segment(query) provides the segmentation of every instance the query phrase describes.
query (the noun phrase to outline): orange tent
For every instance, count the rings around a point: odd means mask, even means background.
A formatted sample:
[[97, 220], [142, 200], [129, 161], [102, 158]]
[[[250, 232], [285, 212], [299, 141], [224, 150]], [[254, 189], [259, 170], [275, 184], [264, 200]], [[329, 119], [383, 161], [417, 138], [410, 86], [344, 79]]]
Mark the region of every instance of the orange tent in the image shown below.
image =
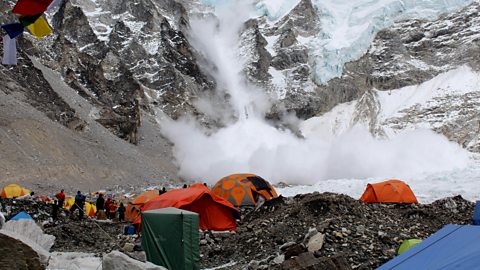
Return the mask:
[[[198, 213], [200, 217], [200, 229], [205, 230], [214, 230], [218, 231], [229, 230], [236, 230], [236, 218], [239, 218], [239, 212], [230, 202], [214, 194], [206, 187], [202, 184], [195, 184], [187, 188], [178, 189], [169, 191], [147, 202], [141, 209], [141, 211], [153, 210], [162, 208], [173, 207]], [[141, 218], [140, 216], [136, 218], [134, 223], [141, 224]]]
[[390, 180], [386, 181], [373, 184], [368, 184], [366, 189], [362, 196], [361, 196], [360, 200], [367, 203], [375, 202], [386, 203], [418, 203], [417, 199], [413, 192], [407, 184], [400, 180]]
[[159, 196], [159, 192], [156, 190], [149, 190], [151, 191], [146, 191], [138, 195], [133, 201], [128, 203], [126, 210], [125, 216], [127, 221], [133, 221], [139, 216], [141, 207], [147, 202], [151, 199], [152, 199]]
[[278, 197], [277, 193], [272, 185], [262, 178], [253, 174], [233, 174], [219, 180], [215, 185], [213, 189], [213, 193], [229, 201], [236, 206], [254, 206], [257, 202], [260, 194], [267, 200]]

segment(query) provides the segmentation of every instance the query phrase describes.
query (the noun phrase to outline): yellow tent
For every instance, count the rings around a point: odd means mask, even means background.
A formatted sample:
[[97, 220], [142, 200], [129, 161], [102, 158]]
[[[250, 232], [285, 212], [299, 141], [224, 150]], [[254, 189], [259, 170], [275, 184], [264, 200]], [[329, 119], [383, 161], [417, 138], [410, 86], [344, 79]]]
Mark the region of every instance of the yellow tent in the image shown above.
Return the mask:
[[72, 196], [67, 195], [66, 197], [69, 198], [64, 204], [63, 208], [68, 209], [72, 208], [70, 207], [73, 206], [74, 202], [74, 197]]
[[95, 205], [88, 202], [86, 202], [85, 205], [85, 214], [90, 217], [94, 217], [96, 214], [96, 207]]
[[[85, 215], [90, 216], [88, 217], [93, 217], [96, 215], [96, 211], [97, 211], [96, 207], [94, 204], [87, 202], [85, 202]], [[64, 208], [69, 209], [70, 209], [71, 205], [72, 207], [76, 199], [74, 197], [70, 197], [70, 199], [65, 202]]]
[[31, 193], [31, 191], [18, 185], [14, 184], [10, 184], [2, 188], [0, 193], [0, 197], [7, 198], [11, 198], [23, 196]]

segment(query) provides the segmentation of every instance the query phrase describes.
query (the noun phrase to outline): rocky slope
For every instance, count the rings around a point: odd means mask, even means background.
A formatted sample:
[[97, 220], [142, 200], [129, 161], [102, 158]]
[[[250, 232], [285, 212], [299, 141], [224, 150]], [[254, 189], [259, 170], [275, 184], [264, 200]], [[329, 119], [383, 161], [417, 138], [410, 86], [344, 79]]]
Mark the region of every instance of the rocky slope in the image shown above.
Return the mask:
[[[219, 124], [216, 119], [203, 114], [195, 107], [198, 97], [214, 94], [217, 84], [212, 73], [216, 66], [193, 46], [189, 37], [192, 17], [213, 16], [212, 10], [196, 1], [164, 0], [159, 1], [143, 0], [134, 2], [65, 0], [47, 16], [55, 30], [54, 35], [41, 40], [26, 34], [18, 40], [20, 63], [17, 67], [0, 66], [2, 105], [0, 140], [1, 144], [0, 181], [44, 182], [47, 186], [60, 180], [89, 184], [101, 179], [107, 186], [127, 182], [133, 179], [154, 179], [161, 181], [175, 177], [176, 169], [171, 157], [170, 145], [160, 135], [157, 117], [165, 116], [175, 119], [193, 113], [205, 126], [214, 127]], [[320, 20], [321, 10], [310, 0], [302, 0], [286, 14], [272, 22], [267, 15], [249, 19], [240, 31], [239, 52], [247, 61], [244, 71], [248, 80], [259, 86], [276, 101], [267, 117], [278, 119], [286, 112], [294, 112], [302, 119], [323, 114], [341, 103], [359, 99], [355, 122], [365, 122], [376, 135], [384, 136], [383, 126], [396, 126], [399, 130], [407, 128], [411, 122], [436, 122], [430, 127], [471, 150], [478, 151], [478, 110], [474, 110], [479, 101], [475, 91], [454, 97], [459, 105], [446, 107], [449, 99], [445, 99], [436, 107], [413, 108], [400, 117], [379, 121], [374, 113], [380, 102], [371, 89], [389, 90], [421, 83], [443, 72], [468, 64], [474, 71], [479, 71], [478, 0], [459, 11], [447, 14], [433, 21], [413, 20], [402, 21], [379, 33], [367, 53], [359, 59], [346, 64], [342, 76], [321, 84], [314, 78], [317, 65], [310, 40], [317, 38], [323, 27]], [[14, 1], [0, 0], [1, 10], [7, 11], [14, 5]], [[15, 20], [13, 14], [7, 12], [0, 20], [3, 24]], [[447, 120], [441, 114], [446, 111], [455, 113], [458, 117]], [[230, 97], [226, 95], [216, 102], [224, 107]]]

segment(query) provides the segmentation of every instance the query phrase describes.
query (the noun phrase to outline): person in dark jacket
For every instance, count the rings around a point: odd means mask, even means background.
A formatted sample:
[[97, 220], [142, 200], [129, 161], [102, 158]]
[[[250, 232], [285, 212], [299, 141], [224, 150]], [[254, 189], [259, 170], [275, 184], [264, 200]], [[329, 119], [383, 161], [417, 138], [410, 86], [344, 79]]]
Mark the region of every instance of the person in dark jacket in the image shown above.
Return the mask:
[[104, 210], [105, 201], [103, 197], [103, 194], [100, 193], [96, 201], [96, 205], [97, 211], [100, 210]]
[[52, 207], [52, 217], [53, 221], [56, 221], [58, 217], [58, 215], [59, 205], [57, 200], [54, 200]]
[[75, 197], [74, 204], [70, 209], [70, 213], [71, 211], [72, 215], [77, 208], [79, 211], [79, 218], [82, 219], [84, 214], [84, 210], [83, 210], [85, 203], [86, 198], [85, 195], [81, 194], [81, 192], [79, 191], [77, 191], [77, 195]]
[[126, 209], [123, 203], [124, 202], [122, 202], [117, 210], [117, 211], [119, 215], [119, 220], [120, 222], [124, 221], [125, 217], [125, 213]]

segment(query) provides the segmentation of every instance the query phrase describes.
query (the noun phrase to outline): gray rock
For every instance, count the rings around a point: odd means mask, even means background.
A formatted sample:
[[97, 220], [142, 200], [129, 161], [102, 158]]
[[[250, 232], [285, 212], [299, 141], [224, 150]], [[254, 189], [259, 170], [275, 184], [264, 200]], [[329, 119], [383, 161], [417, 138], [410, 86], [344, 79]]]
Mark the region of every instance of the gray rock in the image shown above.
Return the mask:
[[317, 233], [310, 238], [307, 245], [307, 249], [309, 252], [313, 252], [317, 251], [321, 249], [324, 243], [325, 237], [325, 235], [321, 233]]
[[113, 251], [103, 256], [102, 267], [103, 270], [167, 270], [166, 268], [153, 264], [149, 262], [144, 263], [133, 259], [123, 253], [117, 251]]
[[285, 255], [281, 254], [282, 255], [279, 255], [273, 259], [273, 263], [279, 265], [277, 264], [282, 264], [285, 260]]
[[126, 252], [133, 252], [134, 250], [135, 244], [133, 243], [125, 243], [124, 247], [123, 245], [123, 250]]

